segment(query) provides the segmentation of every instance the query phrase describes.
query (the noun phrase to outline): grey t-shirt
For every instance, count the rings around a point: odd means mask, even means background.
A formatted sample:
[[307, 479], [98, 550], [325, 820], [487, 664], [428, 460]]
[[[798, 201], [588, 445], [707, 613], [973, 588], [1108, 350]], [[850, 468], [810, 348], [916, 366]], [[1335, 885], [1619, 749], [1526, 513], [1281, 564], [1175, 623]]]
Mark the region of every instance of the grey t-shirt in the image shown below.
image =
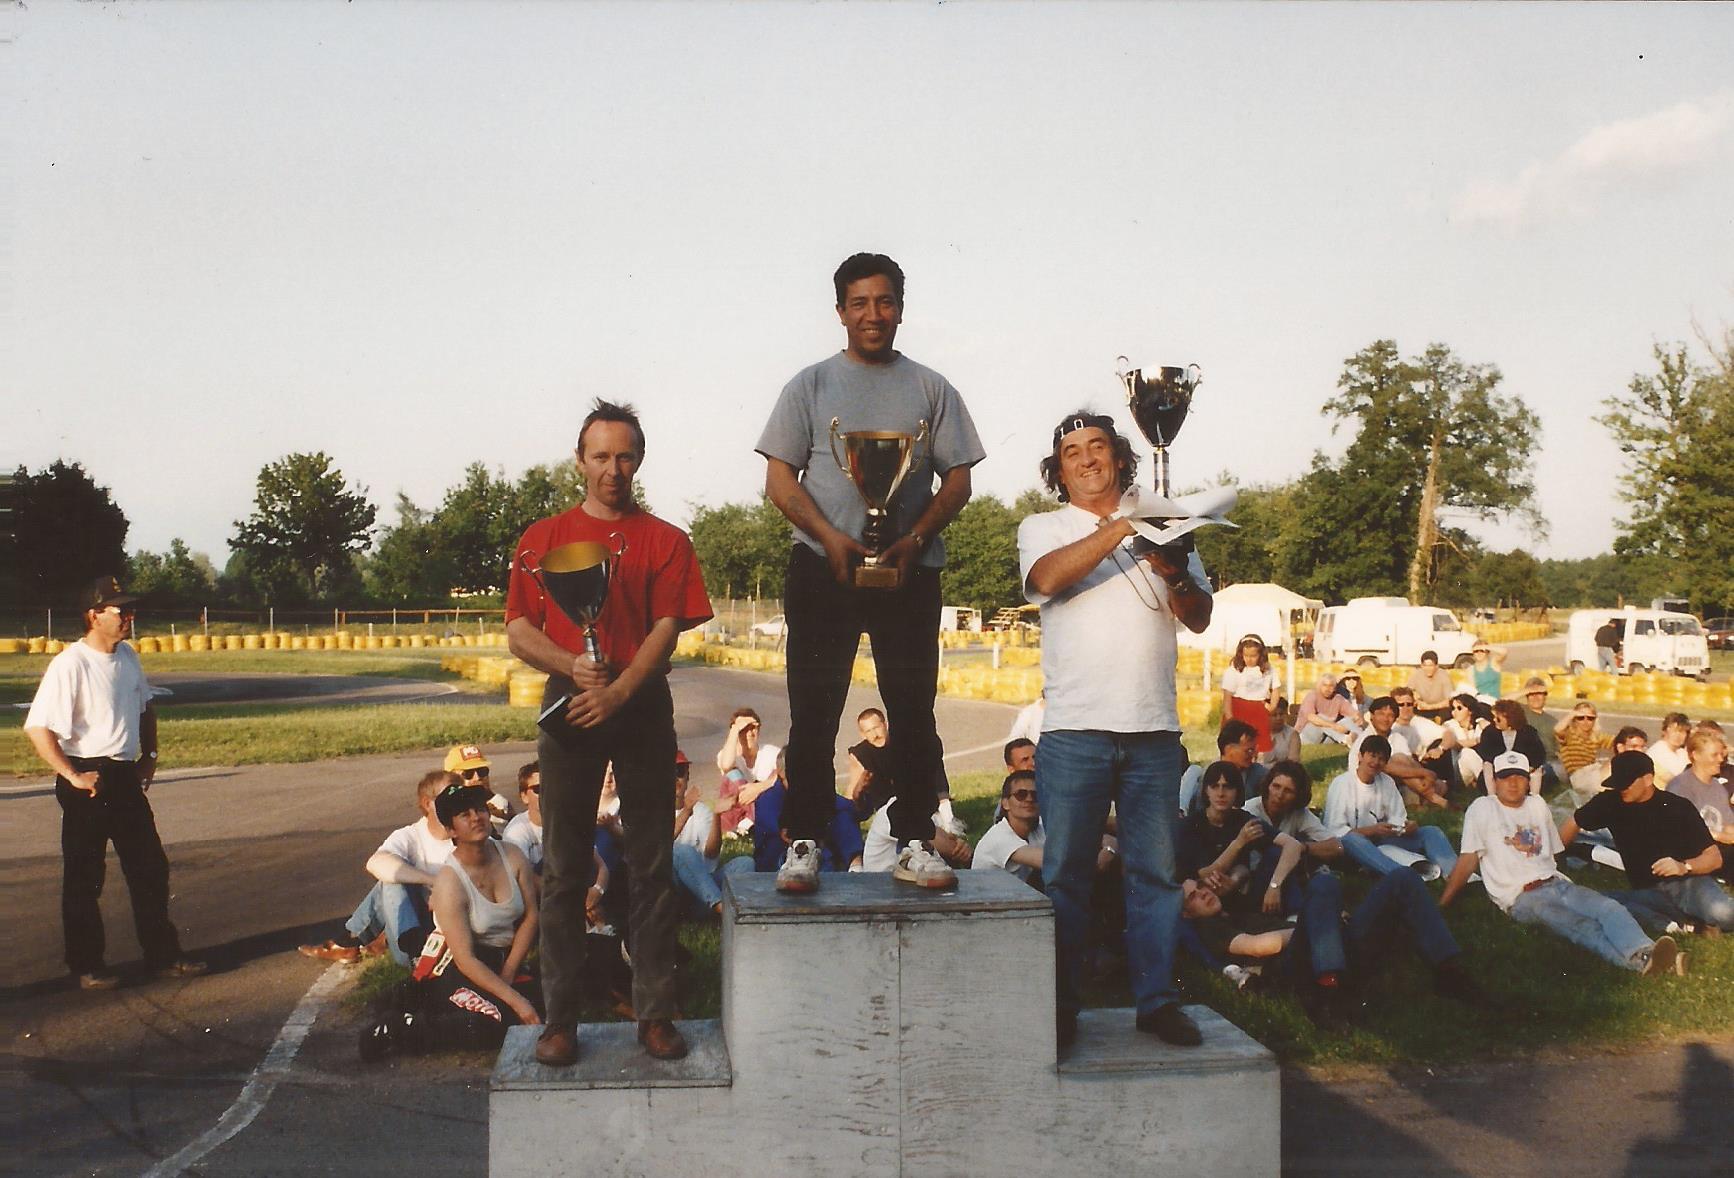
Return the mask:
[[[986, 454], [962, 398], [943, 376], [900, 354], [888, 365], [863, 365], [840, 352], [799, 372], [784, 388], [755, 448], [760, 454], [786, 462], [802, 472], [801, 483], [833, 526], [859, 539], [866, 519], [866, 506], [858, 490], [832, 456], [830, 434], [832, 418], [839, 418], [838, 433], [863, 430], [895, 430], [915, 436], [926, 419], [929, 436], [915, 447], [915, 461], [890, 505], [894, 536], [908, 532], [932, 498], [935, 475], [979, 462]], [[920, 564], [941, 568], [945, 562], [943, 541], [937, 537], [923, 552]], [[797, 528], [794, 536], [818, 554], [824, 551], [818, 541]]]

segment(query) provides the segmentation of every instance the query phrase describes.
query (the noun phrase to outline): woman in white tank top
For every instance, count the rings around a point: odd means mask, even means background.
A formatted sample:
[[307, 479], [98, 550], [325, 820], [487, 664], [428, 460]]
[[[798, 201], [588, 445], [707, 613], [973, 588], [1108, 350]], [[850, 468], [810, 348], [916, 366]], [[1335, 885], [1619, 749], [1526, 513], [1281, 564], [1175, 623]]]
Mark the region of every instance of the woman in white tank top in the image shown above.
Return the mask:
[[486, 788], [462, 786], [444, 792], [435, 799], [439, 817], [453, 835], [454, 851], [434, 882], [431, 904], [437, 928], [444, 938], [452, 963], [485, 1007], [489, 1000], [510, 1011], [510, 1022], [537, 1025], [542, 1021], [530, 1001], [510, 984], [537, 937], [539, 896], [536, 878], [524, 855], [516, 847], [492, 839]]

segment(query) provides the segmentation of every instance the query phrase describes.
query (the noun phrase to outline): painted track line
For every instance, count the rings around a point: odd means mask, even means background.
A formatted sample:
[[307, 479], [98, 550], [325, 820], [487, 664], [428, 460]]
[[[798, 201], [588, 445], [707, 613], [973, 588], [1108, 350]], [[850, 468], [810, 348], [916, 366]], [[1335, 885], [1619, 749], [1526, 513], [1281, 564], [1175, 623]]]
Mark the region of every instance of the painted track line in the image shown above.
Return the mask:
[[168, 1178], [179, 1175], [246, 1128], [263, 1109], [279, 1082], [289, 1074], [299, 1049], [333, 993], [347, 976], [347, 966], [335, 962], [325, 970], [298, 1002], [259, 1065], [254, 1070], [236, 1099], [212, 1128], [176, 1153], [145, 1172], [144, 1178]]

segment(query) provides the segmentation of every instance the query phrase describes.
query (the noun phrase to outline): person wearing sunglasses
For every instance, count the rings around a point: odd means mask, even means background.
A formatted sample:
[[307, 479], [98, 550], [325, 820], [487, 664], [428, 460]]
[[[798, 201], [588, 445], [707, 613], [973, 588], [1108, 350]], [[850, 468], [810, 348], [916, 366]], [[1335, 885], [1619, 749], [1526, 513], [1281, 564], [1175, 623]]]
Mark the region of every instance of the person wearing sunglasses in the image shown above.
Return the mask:
[[1042, 827], [1035, 773], [1029, 770], [1019, 770], [1008, 773], [1002, 784], [998, 820], [984, 833], [975, 850], [973, 862], [975, 869], [1002, 869], [1040, 889], [1045, 831]]
[[117, 577], [97, 577], [80, 594], [86, 634], [51, 659], [25, 718], [24, 731], [38, 757], [55, 773], [55, 796], [62, 812], [61, 844], [64, 858], [62, 904], [66, 965], [83, 990], [109, 990], [121, 981], [105, 964], [105, 936], [99, 901], [103, 888], [107, 847], [112, 842], [122, 867], [147, 970], [160, 977], [189, 978], [206, 972], [206, 964], [185, 958], [168, 912], [169, 866], [146, 794], [157, 770], [157, 727], [149, 687], [136, 653], [129, 644], [137, 598], [124, 592]]
[[541, 782], [539, 761], [532, 761], [520, 767], [517, 774], [520, 812], [511, 819], [501, 837], [519, 848], [536, 872], [540, 873], [543, 855], [542, 844], [542, 823], [540, 799]]
[[457, 774], [465, 785], [478, 786], [489, 791], [488, 802], [490, 817], [496, 833], [501, 833], [516, 811], [509, 796], [495, 792], [491, 779], [491, 764], [477, 745], [472, 744], [456, 745], [448, 750], [443, 767], [449, 772]]

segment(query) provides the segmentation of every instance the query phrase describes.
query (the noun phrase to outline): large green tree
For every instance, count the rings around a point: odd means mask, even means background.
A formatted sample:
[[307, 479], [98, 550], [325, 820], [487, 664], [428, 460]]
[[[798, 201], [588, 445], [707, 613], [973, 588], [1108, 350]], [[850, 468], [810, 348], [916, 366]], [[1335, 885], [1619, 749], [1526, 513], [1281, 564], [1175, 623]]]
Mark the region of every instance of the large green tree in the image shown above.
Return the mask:
[[34, 474], [19, 466], [10, 483], [11, 552], [2, 554], [12, 576], [16, 604], [18, 608], [70, 606], [83, 585], [99, 575], [121, 575], [128, 569], [124, 543], [130, 524], [108, 489], [96, 483], [80, 464], [57, 460]]
[[1717, 341], [1707, 341], [1709, 363], [1695, 359], [1684, 344], [1655, 347], [1656, 371], [1634, 375], [1624, 394], [1611, 396], [1604, 403], [1608, 411], [1596, 420], [1607, 427], [1627, 459], [1620, 493], [1629, 508], [1614, 545], [1615, 554], [1632, 563], [1638, 580], [1661, 591], [1685, 594], [1700, 611], [1734, 606], [1734, 329]]
[[350, 488], [326, 453], [293, 453], [260, 469], [253, 514], [238, 522], [229, 547], [245, 557], [254, 580], [272, 604], [333, 600], [341, 593], [358, 589], [354, 555], [369, 548], [376, 511], [363, 487]]
[[216, 573], [208, 557], [190, 552], [183, 539], [173, 538], [168, 550], [162, 554], [140, 549], [130, 559], [131, 574], [130, 589], [137, 594], [148, 596], [152, 605], [183, 608], [209, 603], [216, 588]]
[[363, 580], [370, 599], [382, 605], [427, 607], [446, 601], [458, 579], [431, 513], [418, 508], [407, 496], [399, 493], [397, 503], [398, 521], [381, 535], [364, 567]]
[[761, 496], [757, 501], [695, 508], [688, 530], [709, 592], [716, 598], [760, 597], [781, 598], [792, 537], [792, 527], [770, 499]]

